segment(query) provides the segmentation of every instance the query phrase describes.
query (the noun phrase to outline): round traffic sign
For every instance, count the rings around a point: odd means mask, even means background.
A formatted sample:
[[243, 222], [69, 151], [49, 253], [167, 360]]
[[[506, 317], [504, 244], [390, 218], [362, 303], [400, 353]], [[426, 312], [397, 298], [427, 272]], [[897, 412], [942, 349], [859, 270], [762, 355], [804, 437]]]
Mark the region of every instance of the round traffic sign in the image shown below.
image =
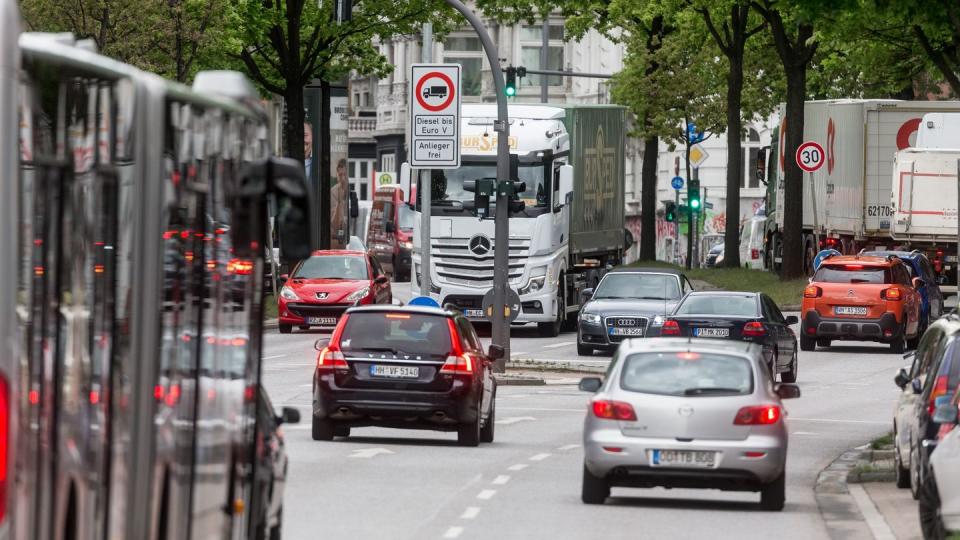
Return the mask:
[[[435, 71], [423, 75], [417, 83], [415, 92], [418, 103], [426, 110], [432, 112], [437, 112], [445, 110], [454, 100], [456, 90], [452, 79], [444, 73]], [[431, 79], [440, 79], [445, 86], [433, 85], [424, 90], [425, 83]], [[440, 97], [444, 100], [438, 105], [432, 105], [426, 102], [426, 98]]]
[[435, 307], [439, 308], [440, 306], [436, 300], [431, 297], [427, 296], [418, 296], [411, 299], [406, 305], [413, 306]]
[[[513, 322], [519, 316], [521, 309], [521, 301], [516, 291], [511, 288], [508, 288], [504, 315], [508, 322]], [[494, 298], [494, 290], [490, 289], [484, 296], [482, 300], [482, 305], [483, 313], [490, 322], [493, 322]]]
[[823, 147], [819, 144], [813, 141], [807, 141], [800, 145], [796, 153], [795, 159], [798, 166], [805, 171], [809, 172], [813, 172], [821, 168], [824, 163], [826, 157]]
[[672, 188], [676, 190], [679, 190], [683, 188], [684, 183], [684, 179], [679, 176], [675, 176], [677, 177], [672, 178], [671, 183]]

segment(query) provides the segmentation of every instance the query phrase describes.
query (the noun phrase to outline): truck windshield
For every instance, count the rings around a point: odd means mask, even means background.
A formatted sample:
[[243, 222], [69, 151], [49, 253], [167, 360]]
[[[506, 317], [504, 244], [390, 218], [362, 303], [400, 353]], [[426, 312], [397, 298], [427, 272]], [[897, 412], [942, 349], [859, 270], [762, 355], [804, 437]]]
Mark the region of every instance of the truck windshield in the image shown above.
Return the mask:
[[[473, 209], [474, 194], [463, 189], [465, 180], [496, 179], [496, 165], [493, 161], [478, 163], [464, 162], [459, 169], [439, 170], [432, 170], [431, 182], [433, 207], [449, 207], [453, 206]], [[518, 171], [519, 181], [526, 183], [526, 190], [517, 197], [524, 202], [526, 207], [548, 207], [550, 187], [544, 178], [544, 164], [520, 164]]]
[[415, 213], [407, 204], [401, 203], [398, 209], [398, 225], [401, 230], [406, 231], [412, 230], [414, 227]]

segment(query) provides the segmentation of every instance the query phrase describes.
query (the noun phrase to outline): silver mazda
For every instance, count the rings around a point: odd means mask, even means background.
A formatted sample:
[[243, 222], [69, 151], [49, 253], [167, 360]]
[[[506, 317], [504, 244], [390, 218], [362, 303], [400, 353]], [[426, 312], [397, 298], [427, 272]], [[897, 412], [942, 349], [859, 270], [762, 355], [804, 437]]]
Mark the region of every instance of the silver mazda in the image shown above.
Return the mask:
[[602, 504], [610, 495], [610, 487], [649, 487], [702, 488], [736, 491], [759, 491], [763, 510], [782, 511], [785, 499], [785, 468], [788, 440], [782, 399], [799, 397], [800, 389], [794, 384], [774, 384], [764, 363], [761, 348], [756, 344], [705, 339], [660, 338], [651, 340], [629, 339], [621, 343], [604, 380], [594, 377], [582, 379], [580, 390], [595, 392], [585, 419], [583, 439], [585, 455], [581, 500], [588, 504]]

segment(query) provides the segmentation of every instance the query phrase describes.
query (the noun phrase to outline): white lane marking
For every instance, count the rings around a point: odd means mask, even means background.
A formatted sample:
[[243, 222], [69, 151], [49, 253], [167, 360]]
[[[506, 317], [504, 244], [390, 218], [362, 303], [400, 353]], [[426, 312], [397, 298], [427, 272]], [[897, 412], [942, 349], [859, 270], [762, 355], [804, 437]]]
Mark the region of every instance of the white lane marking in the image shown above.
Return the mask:
[[462, 519], [472, 519], [476, 518], [479, 513], [480, 513], [481, 509], [480, 507], [467, 507], [463, 513], [460, 517]]
[[793, 435], [810, 436], [817, 435], [819, 434], [815, 432], [797, 431], [796, 431], [791, 434]]
[[556, 449], [559, 451], [564, 451], [576, 449], [580, 447], [580, 445], [578, 444], [568, 444], [570, 445], [565, 445], [558, 448]]
[[548, 345], [543, 346], [542, 348], [545, 349], [551, 349], [572, 346], [575, 344], [575, 341], [568, 341], [570, 342], [565, 342]]
[[499, 407], [500, 410], [534, 411], [551, 412], [573, 412], [584, 413], [586, 410], [586, 408], [579, 408], [575, 409], [571, 408], [547, 408], [525, 407]]
[[494, 485], [504, 485], [509, 481], [511, 477], [508, 475], [498, 475], [491, 483]]
[[502, 425], [508, 425], [517, 423], [525, 421], [535, 421], [536, 418], [529, 416], [523, 416], [521, 417], [510, 417], [496, 420], [495, 423]]
[[458, 538], [463, 531], [463, 527], [458, 527], [454, 526], [447, 529], [442, 538], [449, 539], [453, 539]]
[[521, 352], [513, 352], [511, 353], [511, 357], [517, 357], [521, 355], [529, 354], [530, 353], [523, 351], [519, 351]]
[[514, 472], [522, 470], [528, 467], [528, 465], [526, 464], [516, 464], [509, 467], [508, 468], [509, 471], [513, 471]]
[[890, 421], [877, 421], [855, 420], [831, 419], [804, 418], [788, 417], [788, 420], [793, 421], [819, 422], [824, 423], [840, 423], [857, 424], [880, 425], [890, 425]]
[[541, 453], [533, 456], [528, 459], [531, 461], [541, 461], [551, 456], [551, 454], [549, 453]]
[[489, 490], [483, 490], [479, 493], [478, 494], [476, 498], [479, 499], [484, 500], [488, 500], [492, 498], [496, 493], [496, 490], [491, 490], [487, 489]]
[[385, 448], [366, 448], [354, 450], [352, 454], [347, 457], [354, 458], [361, 458], [368, 459], [374, 457], [378, 455], [385, 455], [394, 454], [394, 452], [389, 450]]
[[876, 540], [895, 540], [896, 538], [886, 521], [862, 486], [859, 484], [849, 484], [848, 488], [873, 535]]
[[289, 356], [286, 354], [279, 354], [281, 355], [277, 355], [263, 356], [262, 358], [263, 360], [267, 360], [285, 357], [285, 356]]

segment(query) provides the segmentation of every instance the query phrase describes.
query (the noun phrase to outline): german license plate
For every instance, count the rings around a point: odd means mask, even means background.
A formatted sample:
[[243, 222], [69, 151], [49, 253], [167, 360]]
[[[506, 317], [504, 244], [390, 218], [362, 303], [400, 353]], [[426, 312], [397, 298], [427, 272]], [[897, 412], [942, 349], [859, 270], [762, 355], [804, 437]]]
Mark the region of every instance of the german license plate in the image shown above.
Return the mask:
[[867, 315], [868, 311], [867, 307], [853, 306], [834, 306], [834, 313], [837, 315]]
[[643, 336], [643, 328], [639, 327], [631, 327], [625, 328], [616, 327], [612, 328], [609, 328], [609, 335], [614, 336]]
[[686, 467], [697, 468], [715, 468], [717, 452], [713, 451], [664, 450], [653, 450], [652, 453], [651, 465], [656, 466]]
[[694, 336], [699, 337], [722, 338], [729, 337], [731, 331], [727, 328], [694, 328]]
[[309, 325], [330, 326], [336, 325], [337, 321], [337, 317], [308, 317], [307, 321]]
[[375, 365], [370, 365], [370, 374], [375, 377], [396, 378], [419, 378], [419, 367], [409, 366], [397, 366]]
[[465, 317], [473, 319], [477, 319], [484, 318], [484, 314], [482, 309], [463, 309], [463, 313]]

